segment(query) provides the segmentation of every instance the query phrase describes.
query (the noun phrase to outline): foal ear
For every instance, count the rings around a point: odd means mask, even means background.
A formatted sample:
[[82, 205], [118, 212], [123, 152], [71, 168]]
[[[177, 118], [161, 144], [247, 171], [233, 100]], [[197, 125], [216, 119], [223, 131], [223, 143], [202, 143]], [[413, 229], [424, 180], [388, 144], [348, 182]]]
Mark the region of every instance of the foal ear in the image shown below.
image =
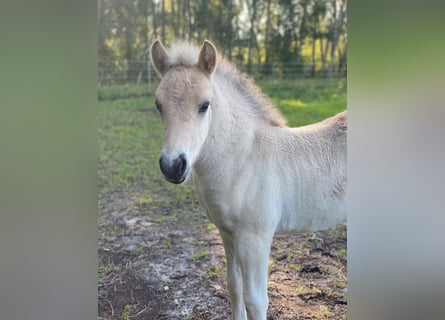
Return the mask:
[[204, 40], [199, 56], [198, 65], [201, 70], [205, 73], [210, 76], [214, 71], [216, 67], [216, 59], [217, 54], [215, 46], [209, 41], [208, 40]]
[[151, 46], [151, 61], [154, 68], [157, 73], [160, 77], [166, 72], [168, 68], [168, 64], [167, 63], [169, 59], [169, 55], [167, 51], [163, 45], [159, 40], [156, 40]]

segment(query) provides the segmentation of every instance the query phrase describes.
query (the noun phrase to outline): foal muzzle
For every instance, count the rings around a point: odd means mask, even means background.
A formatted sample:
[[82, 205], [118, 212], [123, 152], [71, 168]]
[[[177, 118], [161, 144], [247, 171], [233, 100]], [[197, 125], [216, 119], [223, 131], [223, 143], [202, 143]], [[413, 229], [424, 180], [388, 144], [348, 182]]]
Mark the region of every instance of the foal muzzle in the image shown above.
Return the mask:
[[167, 181], [177, 184], [184, 182], [187, 176], [188, 172], [188, 165], [187, 160], [185, 154], [182, 153], [174, 159], [170, 159], [163, 154], [161, 154], [159, 161], [160, 168]]

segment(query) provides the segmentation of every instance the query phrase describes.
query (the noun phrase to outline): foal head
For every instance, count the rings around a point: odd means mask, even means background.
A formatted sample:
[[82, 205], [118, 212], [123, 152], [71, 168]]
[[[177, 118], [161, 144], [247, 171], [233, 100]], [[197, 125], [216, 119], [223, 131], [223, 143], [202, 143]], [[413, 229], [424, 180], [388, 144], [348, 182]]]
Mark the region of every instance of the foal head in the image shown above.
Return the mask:
[[211, 120], [211, 103], [213, 94], [210, 79], [216, 67], [216, 48], [208, 41], [204, 41], [198, 57], [189, 57], [188, 60], [196, 62], [178, 61], [169, 54], [159, 40], [152, 43], [151, 52], [152, 63], [161, 80], [156, 93], [156, 106], [160, 113], [164, 124], [164, 143], [159, 162], [161, 170], [167, 180], [174, 183], [182, 183], [188, 176], [193, 163], [197, 159], [208, 133]]

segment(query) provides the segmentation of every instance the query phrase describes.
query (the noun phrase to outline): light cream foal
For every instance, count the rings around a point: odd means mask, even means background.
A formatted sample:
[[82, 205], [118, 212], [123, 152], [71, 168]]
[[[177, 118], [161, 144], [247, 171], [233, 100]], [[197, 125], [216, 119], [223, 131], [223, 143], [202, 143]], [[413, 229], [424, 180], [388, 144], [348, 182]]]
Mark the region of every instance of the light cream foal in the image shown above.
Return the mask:
[[346, 188], [346, 147], [347, 113], [343, 112], [319, 123], [297, 128], [289, 128], [278, 112], [247, 77], [238, 73], [232, 65], [217, 55], [215, 47], [208, 41], [204, 41], [201, 49], [184, 43], [178, 44], [167, 51], [159, 41], [155, 41], [151, 48], [152, 64], [162, 79], [156, 93], [156, 106], [159, 110], [164, 124], [164, 143], [159, 162], [161, 170], [168, 181], [181, 184], [192, 174], [196, 194], [211, 221], [217, 226], [223, 241], [227, 260], [227, 277], [232, 309], [232, 319], [239, 320], [251, 319], [265, 320], [268, 306], [267, 285], [267, 274], [269, 253], [274, 234], [281, 232], [314, 231], [327, 229], [346, 220], [345, 194]]

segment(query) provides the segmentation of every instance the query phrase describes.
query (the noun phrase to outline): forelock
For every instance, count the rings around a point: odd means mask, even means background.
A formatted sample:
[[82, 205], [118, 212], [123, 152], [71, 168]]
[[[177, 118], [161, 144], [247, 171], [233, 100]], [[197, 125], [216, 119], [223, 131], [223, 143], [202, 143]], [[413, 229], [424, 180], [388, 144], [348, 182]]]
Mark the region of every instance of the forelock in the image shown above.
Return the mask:
[[190, 65], [190, 66], [198, 64], [199, 52], [200, 49], [198, 47], [186, 42], [179, 42], [169, 48], [169, 59], [168, 63], [170, 66], [177, 65]]

